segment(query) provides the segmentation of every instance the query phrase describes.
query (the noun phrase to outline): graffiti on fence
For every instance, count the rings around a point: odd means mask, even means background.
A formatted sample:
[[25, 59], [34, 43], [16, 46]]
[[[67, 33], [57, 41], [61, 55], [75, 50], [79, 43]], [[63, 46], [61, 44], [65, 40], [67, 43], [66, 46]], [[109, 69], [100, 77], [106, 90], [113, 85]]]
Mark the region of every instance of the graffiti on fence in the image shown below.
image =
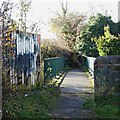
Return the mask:
[[21, 31], [18, 31], [18, 30], [13, 33], [13, 37], [14, 35], [16, 39], [16, 47], [15, 64], [15, 69], [21, 73], [22, 73], [22, 81], [21, 81], [24, 85], [24, 83], [28, 84], [28, 79], [27, 81], [24, 79], [30, 77], [31, 78], [31, 82], [33, 86], [35, 82], [35, 80], [37, 77], [37, 72], [39, 71], [40, 61], [40, 35], [31, 33], [25, 33]]
[[31, 84], [34, 85], [35, 81], [36, 78], [40, 78], [36, 75], [38, 75], [40, 71], [40, 35], [21, 31], [20, 30], [16, 30], [16, 25], [15, 21], [10, 18], [8, 14], [0, 11], [0, 37], [2, 49], [1, 55], [2, 65], [2, 79], [4, 86], [5, 89], [10, 89], [15, 84], [24, 84], [28, 85], [28, 81], [31, 81]]
[[32, 85], [34, 85], [37, 78], [40, 78], [36, 75], [39, 75], [40, 69], [40, 36], [39, 34], [27, 33], [17, 30], [15, 30], [15, 31], [11, 33], [11, 39], [14, 39], [14, 57], [11, 57], [10, 60], [10, 80], [12, 84], [17, 84], [17, 85], [21, 84], [25, 84], [27, 87], [29, 83]]

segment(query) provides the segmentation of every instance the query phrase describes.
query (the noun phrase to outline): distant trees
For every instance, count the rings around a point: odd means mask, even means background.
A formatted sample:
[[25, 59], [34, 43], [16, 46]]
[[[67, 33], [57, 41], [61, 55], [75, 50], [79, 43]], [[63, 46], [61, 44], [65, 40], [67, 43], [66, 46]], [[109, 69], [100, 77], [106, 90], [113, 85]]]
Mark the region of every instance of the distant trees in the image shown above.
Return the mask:
[[28, 13], [31, 6], [31, 0], [20, 0], [19, 14], [20, 15], [19, 18], [19, 26], [18, 24], [19, 30], [26, 32], [27, 28], [28, 30], [27, 25], [27, 13]]
[[96, 56], [100, 56], [99, 55], [98, 49], [94, 40], [93, 39], [94, 37], [99, 38], [99, 36], [105, 35], [104, 34], [104, 26], [109, 25], [110, 27], [110, 33], [116, 36], [118, 35], [118, 27], [117, 23], [114, 23], [111, 18], [110, 16], [105, 16], [101, 14], [97, 14], [96, 16], [91, 16], [88, 21], [88, 22], [82, 30], [82, 32], [81, 30], [79, 36], [77, 36], [75, 46], [75, 50], [82, 55], [85, 54], [83, 55], [98, 57]]
[[[84, 55], [96, 57], [100, 55], [109, 55], [111, 54], [107, 52], [108, 53], [101, 53], [100, 50], [100, 44], [103, 44], [104, 41], [106, 45], [108, 42], [108, 38], [107, 38], [103, 35], [107, 33], [105, 32], [104, 34], [104, 26], [106, 30], [106, 28], [105, 26], [109, 25], [109, 30], [108, 30], [111, 37], [109, 39], [109, 45], [118, 47], [116, 45], [116, 44], [118, 45], [119, 43], [118, 36], [120, 33], [120, 22], [116, 23], [111, 19], [111, 16], [106, 16], [99, 13], [96, 15], [90, 17], [86, 23], [86, 17], [77, 13], [70, 13], [68, 12], [67, 3], [65, 7], [63, 3], [62, 6], [62, 13], [57, 13], [57, 15], [55, 18], [51, 19], [50, 23], [53, 33], [54, 31], [57, 35], [59, 37], [63, 40], [67, 41], [69, 48], [80, 55]], [[113, 54], [115, 55], [115, 53], [110, 53]], [[116, 53], [117, 54], [118, 54], [117, 50]], [[113, 47], [110, 48], [113, 49]], [[110, 52], [112, 50], [108, 51]], [[102, 37], [104, 36], [104, 38]], [[104, 47], [103, 49], [105, 49]]]
[[120, 20], [117, 24], [118, 28], [118, 34], [120, 34]]
[[57, 34], [58, 38], [62, 39], [66, 41], [67, 41], [69, 48], [73, 50], [75, 44], [76, 38], [78, 34], [82, 28], [84, 24], [85, 16], [83, 15], [78, 14], [80, 13], [72, 13], [68, 12], [67, 2], [65, 6], [64, 5], [63, 3], [61, 4], [62, 8], [62, 13], [57, 13], [57, 14], [54, 19], [53, 17], [50, 21], [51, 30], [55, 33]]
[[41, 43], [41, 54], [43, 61], [45, 58], [56, 57], [64, 57], [62, 56], [69, 58], [70, 56], [70, 51], [64, 48], [60, 47], [58, 43], [56, 42], [58, 41], [51, 41], [47, 40]]

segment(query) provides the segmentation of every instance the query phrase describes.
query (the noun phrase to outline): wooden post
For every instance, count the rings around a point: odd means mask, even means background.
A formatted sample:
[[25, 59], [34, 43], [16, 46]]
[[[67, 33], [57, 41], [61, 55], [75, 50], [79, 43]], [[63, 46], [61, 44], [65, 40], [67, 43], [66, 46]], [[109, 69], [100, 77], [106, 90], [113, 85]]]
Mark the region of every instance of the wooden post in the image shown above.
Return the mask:
[[39, 55], [40, 53], [40, 67], [39, 71], [40, 75], [39, 73], [40, 77], [41, 77], [41, 36], [39, 36], [40, 38], [39, 45], [40, 49], [39, 47], [40, 51]]
[[22, 84], [24, 84], [24, 70], [22, 70]]
[[[0, 38], [0, 118], [2, 118], [2, 114], [1, 116], [2, 112], [2, 41]], [[0, 37], [1, 38], [1, 34]]]
[[41, 69], [41, 38], [39, 34], [37, 36], [37, 41], [39, 45], [39, 61], [40, 59], [39, 63], [40, 62], [38, 67], [37, 65], [37, 71], [38, 69], [37, 74], [37, 81], [40, 82]]
[[3, 20], [2, 22], [1, 12], [0, 15], [0, 19], [2, 26], [0, 26], [0, 119], [2, 119], [2, 38], [4, 35], [3, 31], [4, 32], [3, 30], [4, 24]]

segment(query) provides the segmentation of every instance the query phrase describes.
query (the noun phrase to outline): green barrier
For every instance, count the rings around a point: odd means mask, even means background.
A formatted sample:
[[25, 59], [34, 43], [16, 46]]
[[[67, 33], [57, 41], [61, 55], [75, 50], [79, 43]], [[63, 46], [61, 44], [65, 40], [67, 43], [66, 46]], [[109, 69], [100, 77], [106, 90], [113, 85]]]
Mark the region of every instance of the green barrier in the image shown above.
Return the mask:
[[56, 75], [62, 71], [64, 71], [65, 67], [65, 58], [61, 57], [63, 58], [59, 57], [54, 57], [56, 58], [48, 58], [44, 60], [44, 80], [46, 80], [56, 76]]

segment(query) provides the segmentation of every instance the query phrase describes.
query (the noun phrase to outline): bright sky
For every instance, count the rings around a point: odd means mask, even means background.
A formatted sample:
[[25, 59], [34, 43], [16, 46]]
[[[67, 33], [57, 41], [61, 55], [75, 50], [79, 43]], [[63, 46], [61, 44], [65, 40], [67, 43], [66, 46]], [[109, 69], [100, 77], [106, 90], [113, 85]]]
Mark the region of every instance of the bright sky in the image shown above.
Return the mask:
[[[40, 24], [41, 31], [40, 32], [42, 38], [56, 38], [55, 34], [51, 33], [50, 30], [48, 23], [49, 20], [56, 15], [56, 12], [61, 10], [61, 2], [68, 2], [68, 9], [70, 12], [75, 11], [73, 12], [85, 13], [86, 15], [90, 15], [94, 13], [98, 13], [99, 12], [105, 14], [106, 9], [107, 10], [107, 14], [112, 16], [112, 18], [114, 21], [118, 21], [118, 2], [119, 0], [87, 0], [55, 0], [32, 0], [32, 4], [30, 12], [28, 16], [29, 23], [41, 21]], [[20, 1], [18, 0], [9, 0], [12, 1], [15, 3], [17, 3]], [[0, 4], [3, 1], [8, 1], [6, 0], [0, 0]]]

